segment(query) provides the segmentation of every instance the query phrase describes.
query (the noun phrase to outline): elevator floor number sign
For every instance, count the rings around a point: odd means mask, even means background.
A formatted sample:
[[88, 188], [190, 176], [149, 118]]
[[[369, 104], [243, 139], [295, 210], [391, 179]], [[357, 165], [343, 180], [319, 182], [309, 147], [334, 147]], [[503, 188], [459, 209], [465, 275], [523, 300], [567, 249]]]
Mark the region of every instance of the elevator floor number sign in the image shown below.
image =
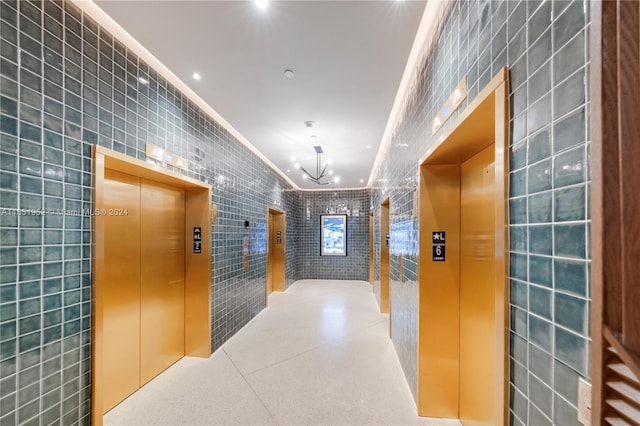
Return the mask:
[[194, 227], [193, 240], [194, 247], [193, 248], [193, 253], [201, 253], [202, 243], [202, 236], [201, 227]]
[[445, 251], [446, 247], [445, 242], [445, 238], [446, 236], [444, 231], [432, 231], [432, 238], [433, 256], [432, 258], [434, 262], [445, 262]]

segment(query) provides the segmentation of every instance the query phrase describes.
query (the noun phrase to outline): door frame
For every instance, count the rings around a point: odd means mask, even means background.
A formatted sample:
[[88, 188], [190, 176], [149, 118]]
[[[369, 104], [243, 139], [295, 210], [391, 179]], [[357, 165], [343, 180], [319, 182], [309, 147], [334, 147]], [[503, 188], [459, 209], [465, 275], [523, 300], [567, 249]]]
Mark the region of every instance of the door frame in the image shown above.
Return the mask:
[[185, 205], [185, 356], [208, 358], [211, 354], [211, 284], [212, 280], [211, 267], [212, 240], [204, 237], [202, 241], [201, 253], [195, 254], [192, 247], [193, 239], [189, 230], [200, 226], [203, 236], [211, 236], [211, 195], [212, 189], [210, 185], [100, 146], [94, 144], [93, 151], [92, 213], [92, 234], [93, 238], [92, 257], [92, 290], [93, 304], [91, 349], [92, 353], [92, 381], [91, 385], [92, 399], [92, 424], [101, 426], [103, 419], [102, 388], [103, 380], [102, 356], [103, 346], [103, 294], [105, 286], [105, 215], [96, 213], [104, 210], [105, 176], [105, 169], [110, 169], [158, 182], [185, 189], [186, 200]]
[[[460, 187], [452, 183], [460, 179], [460, 164], [494, 142], [495, 176], [495, 272], [494, 276], [495, 302], [495, 353], [494, 424], [506, 425], [508, 418], [508, 338], [509, 334], [508, 263], [505, 259], [508, 242], [508, 172], [509, 108], [508, 70], [505, 66], [488, 84], [434, 143], [420, 160], [419, 207], [419, 251], [418, 376], [418, 415], [423, 416], [459, 418], [460, 390], [459, 384], [460, 350], [459, 337], [460, 329], [459, 293], [460, 257], [459, 235], [460, 231]], [[446, 262], [432, 262], [432, 231], [450, 229], [446, 236]], [[434, 211], [445, 208], [448, 214], [437, 218]], [[478, 129], [485, 129], [480, 135]]]

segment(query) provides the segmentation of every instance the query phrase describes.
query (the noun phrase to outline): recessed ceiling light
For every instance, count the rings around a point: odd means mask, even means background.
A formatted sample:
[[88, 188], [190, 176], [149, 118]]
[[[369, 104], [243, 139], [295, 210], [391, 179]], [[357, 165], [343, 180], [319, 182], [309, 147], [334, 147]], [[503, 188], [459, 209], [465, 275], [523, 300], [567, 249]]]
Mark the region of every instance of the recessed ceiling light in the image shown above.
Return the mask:
[[294, 75], [294, 71], [290, 69], [285, 69], [284, 72], [285, 77], [290, 78], [292, 78]]
[[360, 183], [363, 183], [364, 181], [364, 179], [360, 179]]
[[292, 171], [289, 169], [287, 169], [287, 172], [289, 173]]
[[266, 9], [268, 5], [268, 0], [255, 0], [255, 3], [258, 8], [262, 9]]
[[333, 182], [338, 183], [340, 180], [340, 178], [336, 176], [333, 180]]
[[192, 75], [192, 77], [193, 79], [198, 81], [201, 80], [201, 75], [199, 73], [195, 72]]
[[370, 149], [372, 146], [371, 145], [367, 145], [367, 149]]

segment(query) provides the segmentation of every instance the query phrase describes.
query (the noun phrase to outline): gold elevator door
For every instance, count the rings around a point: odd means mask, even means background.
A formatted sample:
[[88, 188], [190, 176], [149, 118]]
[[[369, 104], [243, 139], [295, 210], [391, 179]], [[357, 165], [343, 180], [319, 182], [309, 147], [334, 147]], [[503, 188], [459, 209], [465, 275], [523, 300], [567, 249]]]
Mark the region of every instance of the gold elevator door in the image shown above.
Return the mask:
[[106, 279], [103, 322], [104, 372], [105, 380], [103, 406], [105, 413], [184, 355], [185, 199], [184, 190], [115, 171], [105, 169], [105, 208], [107, 213], [105, 228], [105, 260]]
[[104, 209], [122, 209], [127, 215], [105, 215], [105, 237], [104, 248], [105, 280], [103, 307], [103, 368], [104, 374], [103, 405], [105, 412], [112, 408], [140, 387], [140, 204], [140, 178], [130, 175], [106, 169], [104, 183]]
[[177, 188], [143, 179], [141, 185], [141, 278], [140, 282], [141, 296], [141, 335], [140, 342], [141, 386], [184, 356], [184, 338], [185, 216], [185, 191], [181, 188]]
[[494, 146], [492, 145], [461, 164], [461, 217], [460, 316], [460, 418], [465, 425], [494, 425], [494, 384], [496, 379], [495, 354], [495, 304], [495, 212]]
[[286, 283], [286, 243], [285, 239], [286, 229], [286, 215], [282, 212], [273, 210], [269, 210], [268, 215], [268, 236], [267, 294], [269, 294], [274, 291], [279, 292], [285, 291]]

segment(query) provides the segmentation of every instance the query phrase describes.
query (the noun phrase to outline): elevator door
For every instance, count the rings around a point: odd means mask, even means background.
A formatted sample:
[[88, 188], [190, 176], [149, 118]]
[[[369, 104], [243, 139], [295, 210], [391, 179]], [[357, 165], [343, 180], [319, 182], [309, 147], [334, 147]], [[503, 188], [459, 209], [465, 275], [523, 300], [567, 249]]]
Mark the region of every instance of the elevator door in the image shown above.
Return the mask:
[[273, 293], [273, 269], [274, 265], [273, 258], [273, 252], [275, 243], [273, 234], [274, 232], [274, 214], [269, 210], [268, 217], [268, 245], [267, 268], [267, 294]]
[[103, 308], [103, 365], [104, 373], [103, 402], [104, 412], [110, 409], [139, 388], [140, 384], [140, 205], [140, 178], [130, 175], [106, 169], [105, 176], [104, 206], [106, 211], [126, 211], [126, 215], [105, 215], [105, 240], [104, 244], [105, 282]]
[[105, 380], [103, 407], [106, 412], [184, 355], [184, 269], [185, 195], [184, 190], [115, 171], [105, 169], [105, 262], [106, 279], [103, 321], [104, 373]]
[[268, 210], [268, 238], [267, 293], [274, 291], [280, 292], [285, 291], [286, 271], [286, 244], [285, 240], [286, 226], [286, 217], [285, 213], [274, 210]]
[[492, 145], [461, 164], [461, 217], [460, 320], [460, 418], [465, 425], [474, 424], [493, 424], [495, 418], [494, 411], [494, 393], [492, 387], [496, 379], [495, 360], [496, 345], [487, 343], [495, 341], [495, 230], [495, 203], [494, 146]]
[[380, 313], [390, 313], [390, 268], [389, 245], [390, 221], [389, 200], [387, 200], [381, 204], [380, 233]]
[[140, 348], [141, 352], [141, 386], [149, 381], [184, 355], [184, 318], [185, 198], [184, 189], [153, 182], [143, 179], [141, 183], [141, 278], [140, 282], [141, 304], [140, 316], [141, 328]]

